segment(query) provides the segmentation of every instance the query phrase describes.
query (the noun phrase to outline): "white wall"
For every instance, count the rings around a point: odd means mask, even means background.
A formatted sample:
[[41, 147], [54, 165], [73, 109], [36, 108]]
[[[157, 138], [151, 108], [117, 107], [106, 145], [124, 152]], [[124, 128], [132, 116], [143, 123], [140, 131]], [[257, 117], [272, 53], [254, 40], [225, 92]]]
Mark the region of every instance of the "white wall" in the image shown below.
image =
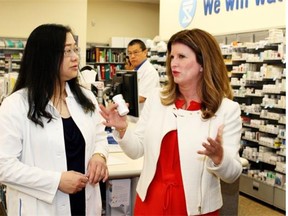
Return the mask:
[[[85, 51], [86, 47], [87, 6], [87, 0], [0, 0], [0, 37], [14, 37], [27, 38], [34, 29], [41, 24], [48, 23], [57, 23], [61, 24], [68, 25], [73, 29], [74, 33], [79, 36], [79, 46], [82, 47], [82, 56], [86, 55]], [[81, 64], [85, 64], [85, 58], [82, 57]]]
[[153, 39], [157, 35], [159, 34], [159, 5], [157, 4], [142, 3], [128, 2], [116, 0], [88, 0], [87, 25], [87, 42], [100, 43], [108, 44], [111, 37], [132, 37], [149, 38]]
[[[192, 22], [185, 28], [200, 28], [210, 32], [214, 35], [220, 35], [253, 31], [260, 30], [266, 30], [271, 28], [286, 27], [285, 12], [285, 0], [202, 0], [176, 0], [170, 1], [164, 0], [160, 0], [160, 13], [159, 34], [163, 40], [168, 40], [171, 36], [171, 35], [183, 29], [179, 22], [179, 13], [181, 2], [186, 2], [188, 14], [192, 7], [188, 7], [193, 5], [193, 3], [197, 2], [196, 10]], [[218, 14], [216, 10], [212, 10], [211, 15], [205, 15], [204, 8], [204, 2], [217, 2], [220, 4], [218, 8]], [[236, 9], [228, 11], [226, 9], [226, 2], [243, 2], [243, 8]], [[264, 2], [264, 4], [260, 6], [256, 6], [256, 1]]]
[[[117, 0], [28, 0], [0, 0], [0, 37], [14, 37], [27, 38], [32, 31], [34, 29], [41, 24], [46, 23], [56, 23], [68, 25], [73, 29], [74, 33], [79, 36], [79, 45], [82, 49], [81, 54], [81, 65], [85, 65], [86, 47], [86, 42], [103, 43], [109, 43], [111, 37], [126, 37], [153, 38], [159, 34], [159, 4], [154, 4], [142, 3], [124, 2]], [[92, 25], [92, 20], [94, 24]]]

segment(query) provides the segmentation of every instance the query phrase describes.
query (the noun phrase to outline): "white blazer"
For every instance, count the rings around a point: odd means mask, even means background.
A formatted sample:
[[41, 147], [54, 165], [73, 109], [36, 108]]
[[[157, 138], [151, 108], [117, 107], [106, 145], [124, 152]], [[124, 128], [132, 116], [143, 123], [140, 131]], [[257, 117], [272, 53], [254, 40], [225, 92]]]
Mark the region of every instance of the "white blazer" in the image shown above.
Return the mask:
[[[222, 201], [220, 183], [220, 179], [226, 182], [231, 183], [239, 177], [242, 171], [242, 167], [239, 156], [240, 140], [242, 124], [240, 116], [240, 109], [239, 104], [228, 99], [223, 99], [222, 103], [215, 117], [204, 121], [201, 117], [201, 111], [188, 111], [180, 109], [176, 109], [175, 105], [165, 106], [161, 105], [159, 90], [156, 90], [153, 95], [149, 95], [145, 103], [144, 108], [134, 131], [128, 127], [127, 131], [122, 139], [117, 138], [121, 147], [126, 154], [133, 159], [144, 156], [144, 160], [143, 167], [137, 187], [137, 192], [142, 200], [145, 200], [146, 195], [149, 185], [154, 177], [160, 152], [161, 142], [163, 138], [169, 131], [177, 129], [179, 146], [180, 162], [188, 215], [192, 215], [203, 214], [217, 210], [222, 206]], [[215, 139], [219, 126], [224, 124], [223, 139], [224, 156], [223, 160], [219, 166], [215, 167], [210, 158], [197, 153], [197, 150], [203, 149], [202, 142], [206, 141], [208, 136]], [[117, 136], [117, 131], [114, 135]]]
[[[28, 104], [26, 90], [19, 90], [5, 99], [0, 107], [0, 181], [7, 186], [7, 205], [8, 215], [17, 216], [23, 215], [36, 216], [70, 215], [70, 208], [69, 195], [58, 190], [61, 174], [63, 171], [67, 171], [65, 149], [62, 120], [58, 113], [50, 101], [47, 107], [53, 114], [54, 118], [51, 122], [47, 123], [47, 119], [43, 119], [44, 129], [27, 118]], [[100, 152], [107, 156], [108, 150], [106, 134], [102, 122], [102, 118], [97, 110], [92, 114], [85, 114], [80, 106], [76, 101], [67, 83], [66, 90], [68, 95], [66, 101], [69, 111], [73, 119], [82, 133], [86, 143], [85, 158], [85, 164], [86, 168], [91, 155], [95, 152]], [[85, 189], [86, 195], [86, 215], [101, 215], [102, 205], [100, 192], [98, 183], [96, 186], [88, 184]], [[92, 100], [94, 104], [97, 104], [95, 97], [90, 91], [83, 89], [84, 93]]]

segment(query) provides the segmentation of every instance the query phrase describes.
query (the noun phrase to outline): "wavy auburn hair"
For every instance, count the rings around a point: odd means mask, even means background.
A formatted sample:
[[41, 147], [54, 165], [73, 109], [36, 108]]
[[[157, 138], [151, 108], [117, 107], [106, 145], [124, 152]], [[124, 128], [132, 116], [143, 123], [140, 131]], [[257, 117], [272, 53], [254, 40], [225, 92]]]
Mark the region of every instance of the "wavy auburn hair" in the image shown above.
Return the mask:
[[171, 48], [173, 44], [180, 43], [189, 47], [196, 55], [196, 60], [203, 68], [202, 77], [199, 84], [198, 94], [201, 100], [202, 119], [208, 119], [214, 116], [221, 104], [223, 98], [228, 98], [232, 100], [233, 96], [228, 76], [228, 72], [218, 43], [211, 34], [203, 30], [197, 28], [189, 30], [183, 30], [176, 33], [168, 40], [167, 48], [166, 73], [168, 77], [168, 83], [164, 87], [162, 92], [161, 101], [163, 105], [172, 105], [180, 95], [178, 83], [177, 85], [173, 79], [171, 67]]

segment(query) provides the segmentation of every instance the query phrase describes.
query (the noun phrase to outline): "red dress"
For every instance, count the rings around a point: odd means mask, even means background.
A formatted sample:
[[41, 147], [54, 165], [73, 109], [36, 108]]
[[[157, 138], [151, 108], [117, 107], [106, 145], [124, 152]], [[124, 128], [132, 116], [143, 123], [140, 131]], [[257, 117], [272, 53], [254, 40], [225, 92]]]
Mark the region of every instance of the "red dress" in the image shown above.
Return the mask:
[[[182, 179], [180, 164], [178, 145], [177, 131], [175, 130], [167, 133], [163, 138], [161, 145], [160, 155], [158, 161], [156, 171], [154, 178], [149, 186], [148, 190], [147, 195], [143, 203], [138, 195], [137, 195], [135, 204], [134, 215], [187, 215], [186, 204]], [[196, 102], [192, 101], [189, 106], [187, 110], [198, 110], [201, 108], [201, 104]], [[179, 108], [183, 107], [185, 100], [178, 100], [174, 103], [176, 107]], [[216, 211], [205, 215], [213, 216], [219, 215], [218, 211]]]

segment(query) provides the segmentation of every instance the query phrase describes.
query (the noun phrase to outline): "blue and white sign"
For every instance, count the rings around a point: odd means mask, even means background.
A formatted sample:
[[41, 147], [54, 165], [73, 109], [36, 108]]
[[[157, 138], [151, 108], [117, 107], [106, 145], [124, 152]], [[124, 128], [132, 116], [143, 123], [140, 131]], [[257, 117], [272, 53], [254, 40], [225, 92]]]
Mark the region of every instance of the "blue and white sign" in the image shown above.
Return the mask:
[[182, 0], [181, 3], [179, 13], [179, 22], [182, 27], [185, 28], [191, 23], [194, 17], [196, 11], [197, 1], [198, 0]]

